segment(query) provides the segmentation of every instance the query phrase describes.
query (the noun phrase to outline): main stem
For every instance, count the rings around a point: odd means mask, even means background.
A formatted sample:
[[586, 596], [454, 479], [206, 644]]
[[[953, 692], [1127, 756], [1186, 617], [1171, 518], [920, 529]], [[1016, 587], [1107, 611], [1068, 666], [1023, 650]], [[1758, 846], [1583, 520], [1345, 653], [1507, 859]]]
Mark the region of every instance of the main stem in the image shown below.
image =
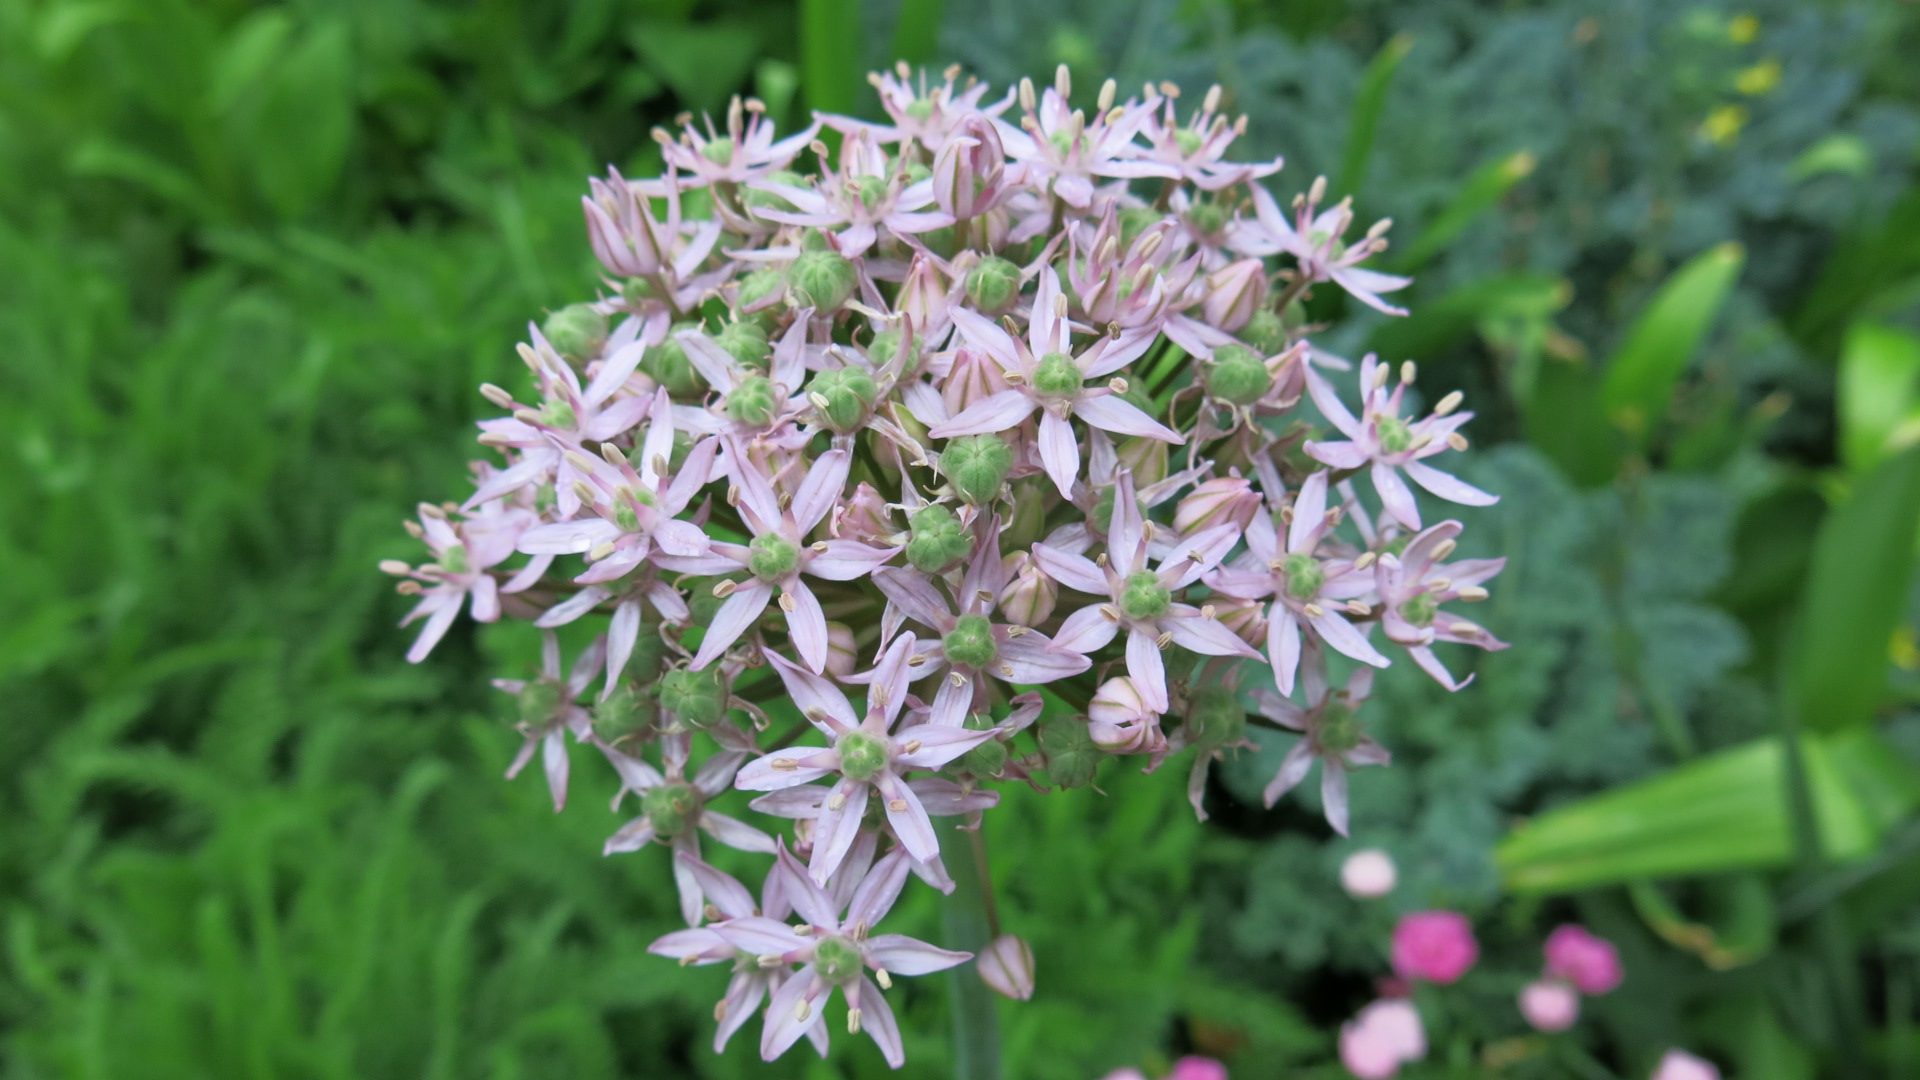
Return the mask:
[[[991, 940], [992, 900], [986, 879], [984, 843], [979, 833], [958, 828], [963, 817], [937, 819], [945, 865], [957, 888], [944, 906], [943, 917], [947, 947], [980, 954]], [[953, 1077], [957, 1080], [1001, 1080], [1001, 1067], [997, 1007], [993, 992], [980, 977], [974, 963], [952, 968], [948, 974], [954, 1030]]]

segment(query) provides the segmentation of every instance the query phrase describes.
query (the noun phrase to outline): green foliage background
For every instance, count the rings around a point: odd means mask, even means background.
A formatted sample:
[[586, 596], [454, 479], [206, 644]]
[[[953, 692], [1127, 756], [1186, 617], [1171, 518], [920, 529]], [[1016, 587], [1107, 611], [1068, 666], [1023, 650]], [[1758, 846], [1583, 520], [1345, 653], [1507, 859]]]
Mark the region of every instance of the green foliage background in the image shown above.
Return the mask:
[[[1392, 849], [1406, 884], [1383, 906], [1361, 907], [1337, 891], [1338, 844], [1306, 795], [1259, 809], [1282, 739], [1219, 770], [1207, 827], [1192, 821], [1178, 777], [1112, 770], [1101, 795], [1013, 793], [988, 824], [1007, 920], [1039, 954], [1040, 996], [1002, 1010], [1009, 1077], [1070, 1080], [1195, 1049], [1231, 1059], [1236, 1078], [1332, 1075], [1332, 1031], [1370, 997], [1394, 911], [1446, 904], [1478, 915], [1488, 955], [1482, 980], [1430, 1008], [1434, 1076], [1641, 1076], [1668, 1045], [1714, 1053], [1739, 1077], [1914, 1075], [1911, 1016], [1920, 985], [1920, 836], [1911, 824], [1916, 653], [1906, 619], [1914, 476], [1898, 449], [1920, 377], [1919, 77], [1916, 9], [1896, 2], [1257, 2], [695, 0], [307, 0], [0, 0], [0, 840], [0, 1069], [19, 1078], [881, 1076], [878, 1054], [843, 1038], [829, 1062], [761, 1066], [749, 1038], [708, 1054], [715, 979], [644, 955], [676, 916], [660, 859], [594, 855], [611, 823], [590, 786], [557, 818], [536, 784], [497, 780], [516, 743], [484, 680], [523, 661], [505, 641], [460, 629], [428, 664], [410, 668], [378, 559], [411, 554], [398, 519], [459, 477], [483, 380], [501, 377], [526, 320], [595, 288], [576, 195], [606, 163], [644, 174], [654, 125], [750, 91], [791, 119], [813, 104], [871, 110], [860, 72], [895, 58], [963, 63], [998, 84], [1067, 63], [1084, 93], [1106, 76], [1225, 85], [1257, 151], [1287, 153], [1283, 194], [1329, 172], [1373, 215], [1393, 215], [1399, 265], [1420, 270], [1410, 321], [1352, 317], [1330, 347], [1421, 358], [1424, 386], [1465, 386], [1479, 415], [1470, 478], [1506, 498], [1467, 521], [1476, 552], [1512, 556], [1485, 621], [1516, 647], [1478, 662], [1476, 685], [1455, 697], [1396, 667], [1370, 712], [1397, 762], [1355, 778], [1356, 841]], [[1553, 869], [1549, 840], [1493, 857], [1518, 822], [1596, 793], [1770, 736], [1784, 724], [1864, 733], [1890, 808], [1844, 850], [1799, 839], [1787, 857], [1661, 872], [1614, 867], [1572, 889], [1516, 889], [1513, 866]], [[1568, 1040], [1529, 1039], [1510, 1003], [1549, 926], [1577, 916], [1623, 943], [1630, 979]], [[946, 990], [928, 979], [902, 985], [911, 1076], [944, 1076]], [[1675, 267], [1717, 249], [1738, 276], [1682, 288]], [[904, 920], [937, 935], [936, 906], [916, 892]], [[1708, 313], [1691, 331], [1660, 311]]]

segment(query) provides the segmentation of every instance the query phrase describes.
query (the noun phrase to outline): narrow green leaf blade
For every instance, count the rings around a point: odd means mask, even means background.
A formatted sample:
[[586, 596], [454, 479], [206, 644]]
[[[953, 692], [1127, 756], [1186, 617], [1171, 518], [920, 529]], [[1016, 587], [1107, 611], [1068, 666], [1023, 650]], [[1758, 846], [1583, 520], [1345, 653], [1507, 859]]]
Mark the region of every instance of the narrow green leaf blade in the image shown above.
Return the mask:
[[1888, 644], [1905, 605], [1914, 562], [1916, 522], [1920, 520], [1920, 447], [1911, 447], [1880, 463], [1859, 485], [1850, 499], [1830, 512], [1816, 538], [1790, 678], [1791, 701], [1811, 730], [1840, 730], [1868, 723], [1881, 699], [1887, 682]]
[[859, 48], [862, 32], [858, 0], [801, 0], [801, 26], [802, 86], [805, 98], [812, 109], [847, 114], [853, 111], [864, 71]]
[[1638, 317], [1606, 370], [1602, 397], [1609, 415], [1630, 435], [1643, 442], [1666, 411], [1676, 384], [1714, 321], [1744, 263], [1744, 248], [1729, 241], [1700, 254], [1672, 273]]
[[1464, 182], [1452, 200], [1415, 239], [1402, 255], [1393, 262], [1395, 271], [1403, 274], [1412, 272], [1452, 243], [1481, 215], [1496, 205], [1514, 185], [1531, 174], [1537, 165], [1537, 159], [1531, 152], [1521, 151], [1487, 162]]
[[1842, 352], [1839, 375], [1839, 412], [1842, 459], [1851, 470], [1864, 471], [1882, 459], [1914, 411], [1916, 384], [1920, 379], [1920, 336], [1895, 328], [1862, 322], [1851, 327]]
[[914, 65], [930, 64], [936, 59], [938, 47], [938, 34], [945, 0], [903, 0], [893, 42], [894, 57]]
[[1362, 76], [1352, 111], [1348, 137], [1335, 192], [1355, 197], [1363, 183], [1387, 97], [1395, 72], [1413, 45], [1413, 37], [1405, 32], [1392, 37], [1372, 59]]

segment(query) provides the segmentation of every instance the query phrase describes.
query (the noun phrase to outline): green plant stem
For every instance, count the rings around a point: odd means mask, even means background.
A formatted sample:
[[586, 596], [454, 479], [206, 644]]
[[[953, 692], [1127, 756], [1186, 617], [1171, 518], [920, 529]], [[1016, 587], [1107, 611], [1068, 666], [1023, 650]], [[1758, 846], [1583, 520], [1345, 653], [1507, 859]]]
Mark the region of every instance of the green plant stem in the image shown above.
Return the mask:
[[[979, 954], [991, 940], [997, 919], [986, 875], [985, 836], [978, 830], [969, 831], [959, 827], [960, 818], [942, 818], [938, 826], [946, 866], [957, 887], [944, 906], [943, 920], [947, 947]], [[967, 964], [951, 969], [948, 975], [954, 1031], [953, 1076], [956, 1080], [1000, 1080], [1001, 1070], [997, 1002], [973, 964]]]

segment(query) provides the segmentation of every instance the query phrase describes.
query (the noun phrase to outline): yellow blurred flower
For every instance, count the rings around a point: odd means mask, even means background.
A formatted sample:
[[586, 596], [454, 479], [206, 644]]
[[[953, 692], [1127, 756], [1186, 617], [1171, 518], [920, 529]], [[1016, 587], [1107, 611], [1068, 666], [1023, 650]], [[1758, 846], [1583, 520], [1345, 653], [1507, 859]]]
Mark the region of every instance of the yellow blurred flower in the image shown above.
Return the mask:
[[1724, 146], [1732, 145], [1750, 116], [1744, 106], [1730, 104], [1718, 107], [1711, 111], [1700, 126], [1699, 133], [1701, 137], [1717, 145]]
[[1734, 88], [1742, 94], [1749, 96], [1758, 96], [1766, 94], [1776, 88], [1780, 80], [1782, 71], [1780, 62], [1775, 58], [1768, 58], [1737, 73], [1734, 80]]
[[1751, 14], [1743, 14], [1730, 20], [1727, 27], [1728, 38], [1735, 44], [1748, 44], [1756, 38], [1759, 28], [1759, 20]]

